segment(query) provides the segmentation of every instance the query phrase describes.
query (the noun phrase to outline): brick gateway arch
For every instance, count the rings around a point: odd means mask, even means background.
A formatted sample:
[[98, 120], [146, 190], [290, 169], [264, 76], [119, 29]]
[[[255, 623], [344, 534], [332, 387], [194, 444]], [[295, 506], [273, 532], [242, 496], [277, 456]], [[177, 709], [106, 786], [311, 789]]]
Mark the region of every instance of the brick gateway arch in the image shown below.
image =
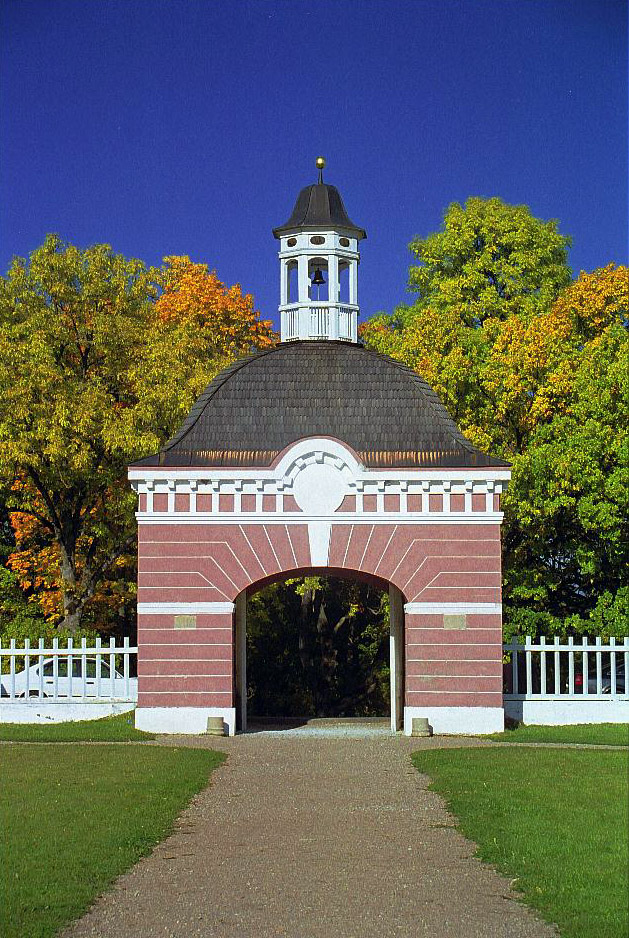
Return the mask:
[[273, 231], [279, 242], [281, 344], [236, 363], [219, 374], [199, 398], [177, 434], [156, 454], [134, 464], [128, 472], [139, 499], [138, 647], [139, 693], [136, 722], [140, 728], [169, 732], [204, 732], [209, 716], [221, 716], [231, 733], [246, 722], [246, 592], [267, 579], [296, 571], [351, 571], [389, 584], [391, 597], [392, 728], [409, 730], [414, 716], [428, 717], [436, 732], [489, 732], [503, 728], [500, 537], [500, 494], [510, 475], [508, 465], [477, 450], [460, 432], [432, 389], [411, 369], [363, 347], [357, 340], [359, 243], [367, 234], [349, 219], [338, 189], [323, 183], [321, 165], [318, 183], [301, 190], [289, 221]]
[[413, 716], [427, 716], [436, 732], [491, 732], [503, 727], [500, 538], [499, 495], [509, 471], [504, 469], [367, 470], [348, 446], [329, 438], [310, 438], [289, 446], [268, 470], [132, 468], [129, 475], [139, 495], [139, 564], [138, 601], [139, 694], [136, 723], [141, 728], [170, 732], [204, 732], [208, 716], [222, 716], [230, 734], [246, 723], [245, 594], [262, 581], [293, 572], [352, 572], [390, 583], [391, 606], [392, 726], [409, 732]]

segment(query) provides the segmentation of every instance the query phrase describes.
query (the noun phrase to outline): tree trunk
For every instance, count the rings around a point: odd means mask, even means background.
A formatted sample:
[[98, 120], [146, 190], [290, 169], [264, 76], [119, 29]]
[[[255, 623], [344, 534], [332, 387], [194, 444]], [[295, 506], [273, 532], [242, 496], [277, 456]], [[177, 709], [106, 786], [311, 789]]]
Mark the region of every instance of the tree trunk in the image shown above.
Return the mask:
[[66, 547], [63, 543], [59, 543], [61, 557], [60, 562], [62, 587], [63, 619], [59, 624], [59, 628], [66, 630], [73, 634], [79, 629], [84, 609], [86, 598], [82, 593], [77, 577], [75, 552], [73, 547]]

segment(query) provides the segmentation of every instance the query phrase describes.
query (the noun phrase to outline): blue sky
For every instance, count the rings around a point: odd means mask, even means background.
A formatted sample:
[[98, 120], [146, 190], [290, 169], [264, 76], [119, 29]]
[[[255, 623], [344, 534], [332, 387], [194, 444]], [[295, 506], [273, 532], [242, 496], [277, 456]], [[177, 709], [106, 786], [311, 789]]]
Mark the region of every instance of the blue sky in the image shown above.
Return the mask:
[[349, 0], [3, 0], [1, 9], [0, 122], [0, 266], [5, 271], [13, 254], [28, 255], [51, 230], [79, 245], [105, 241], [124, 254], [157, 264], [166, 254], [186, 254], [215, 268], [223, 281], [242, 283], [266, 317], [277, 313], [279, 273], [271, 227], [286, 221], [300, 187], [316, 180], [314, 159], [320, 153], [327, 158], [326, 180], [339, 186], [351, 218], [369, 232], [362, 251], [359, 291], [363, 317], [405, 300], [409, 241], [439, 228], [446, 205], [476, 195], [528, 204], [538, 217], [559, 219], [561, 232], [572, 236], [571, 264], [575, 272], [627, 259], [627, 4], [613, 0]]

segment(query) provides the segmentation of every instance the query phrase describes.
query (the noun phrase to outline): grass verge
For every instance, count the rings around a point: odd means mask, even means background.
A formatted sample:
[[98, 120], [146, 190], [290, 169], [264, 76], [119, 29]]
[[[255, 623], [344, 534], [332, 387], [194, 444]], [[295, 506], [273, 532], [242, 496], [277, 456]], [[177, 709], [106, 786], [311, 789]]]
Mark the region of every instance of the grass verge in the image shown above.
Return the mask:
[[602, 723], [604, 724], [586, 724], [555, 726], [520, 726], [486, 737], [494, 740], [508, 742], [542, 742], [565, 743], [580, 743], [594, 745], [618, 745], [629, 746], [629, 724]]
[[135, 729], [133, 711], [96, 720], [60, 723], [36, 724], [0, 724], [0, 740], [19, 742], [120, 742], [155, 738], [155, 734], [149, 733]]
[[53, 748], [36, 744], [0, 747], [0, 824], [2, 840], [0, 927], [2, 938], [51, 938], [61, 926], [80, 915], [115, 879], [168, 834], [175, 819], [194, 794], [206, 785], [211, 771], [225, 759], [222, 754], [206, 750], [144, 746], [76, 746], [60, 744]]
[[629, 914], [627, 908], [627, 871], [629, 816], [628, 755], [619, 751], [567, 750], [483, 748], [415, 752], [413, 764], [432, 779], [431, 787], [444, 796], [465, 835], [478, 845], [478, 855], [512, 878], [527, 903], [560, 927], [562, 938], [615, 938], [629, 933]]

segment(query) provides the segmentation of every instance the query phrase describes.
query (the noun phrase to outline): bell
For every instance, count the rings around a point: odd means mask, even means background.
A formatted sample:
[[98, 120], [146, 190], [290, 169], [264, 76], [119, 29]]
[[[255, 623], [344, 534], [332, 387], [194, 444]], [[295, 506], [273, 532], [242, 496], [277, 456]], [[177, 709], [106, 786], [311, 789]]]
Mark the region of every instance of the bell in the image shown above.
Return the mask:
[[323, 285], [325, 282], [324, 278], [320, 269], [317, 268], [311, 283], [318, 286]]

